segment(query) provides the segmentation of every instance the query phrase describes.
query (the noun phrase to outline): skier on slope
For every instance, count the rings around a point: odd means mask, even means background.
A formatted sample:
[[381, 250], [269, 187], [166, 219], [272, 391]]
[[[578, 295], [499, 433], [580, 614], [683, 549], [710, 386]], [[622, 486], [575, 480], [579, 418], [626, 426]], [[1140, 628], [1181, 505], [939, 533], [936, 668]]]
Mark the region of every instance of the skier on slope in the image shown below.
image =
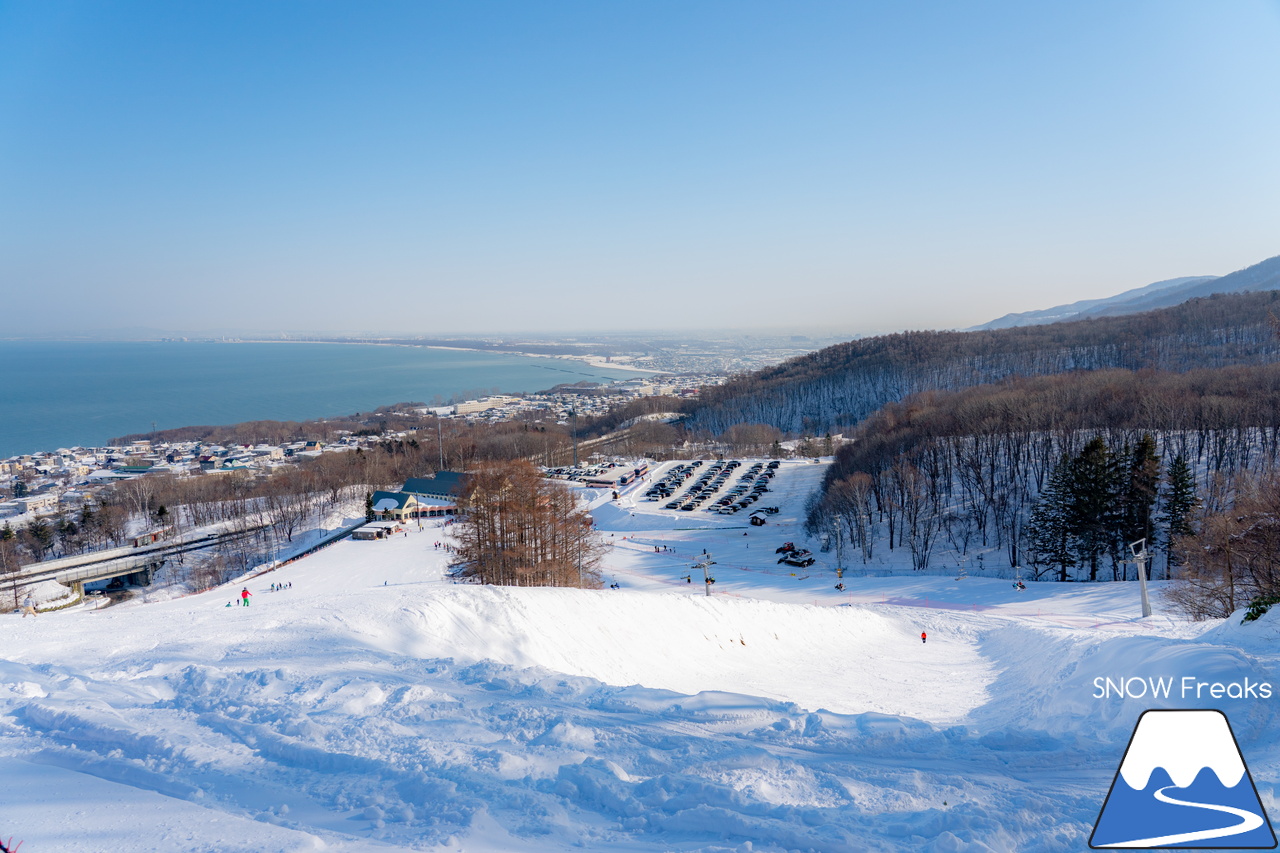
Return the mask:
[[25, 618], [29, 615], [32, 616], [38, 616], [32, 596], [28, 593], [23, 600], [21, 606], [22, 617]]
[[922, 643], [923, 644], [927, 642], [927, 633], [922, 631], [921, 635]]
[[245, 607], [249, 606], [248, 598], [253, 594], [248, 591], [246, 586], [243, 590], [242, 588], [241, 596], [242, 602]]

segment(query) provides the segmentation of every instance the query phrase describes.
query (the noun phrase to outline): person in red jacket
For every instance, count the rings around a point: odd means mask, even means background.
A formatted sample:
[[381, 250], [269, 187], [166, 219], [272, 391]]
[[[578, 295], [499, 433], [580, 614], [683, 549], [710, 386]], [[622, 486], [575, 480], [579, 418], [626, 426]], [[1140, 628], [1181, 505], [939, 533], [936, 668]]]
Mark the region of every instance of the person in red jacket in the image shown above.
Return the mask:
[[926, 632], [922, 632], [921, 634], [922, 644], [926, 643], [927, 641], [927, 636]]
[[241, 595], [243, 606], [249, 606], [248, 598], [252, 595], [247, 588], [242, 589]]

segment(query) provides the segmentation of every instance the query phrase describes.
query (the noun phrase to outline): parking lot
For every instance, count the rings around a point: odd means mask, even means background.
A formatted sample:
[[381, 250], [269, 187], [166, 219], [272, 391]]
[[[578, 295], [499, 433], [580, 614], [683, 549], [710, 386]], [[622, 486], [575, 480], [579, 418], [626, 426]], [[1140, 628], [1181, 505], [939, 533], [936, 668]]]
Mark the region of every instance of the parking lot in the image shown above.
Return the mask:
[[777, 513], [779, 508], [762, 501], [770, 491], [770, 485], [781, 463], [777, 460], [752, 462], [748, 465], [740, 460], [720, 460], [712, 462], [694, 461], [675, 464], [658, 472], [660, 477], [641, 494], [637, 501], [659, 504], [663, 509], [681, 512], [701, 512], [727, 516], [743, 513], [752, 516], [765, 516]]

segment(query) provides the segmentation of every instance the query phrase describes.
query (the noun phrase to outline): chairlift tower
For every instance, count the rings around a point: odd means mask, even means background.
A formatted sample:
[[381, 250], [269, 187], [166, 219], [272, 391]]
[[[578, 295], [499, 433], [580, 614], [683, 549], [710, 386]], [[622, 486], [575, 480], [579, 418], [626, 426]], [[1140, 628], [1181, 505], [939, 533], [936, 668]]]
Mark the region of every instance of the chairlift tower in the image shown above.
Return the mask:
[[710, 590], [713, 580], [709, 574], [709, 567], [716, 563], [711, 559], [711, 555], [705, 553], [701, 558], [693, 567], [694, 570], [701, 569], [703, 573], [704, 577], [705, 594], [708, 598], [711, 594]]
[[1142, 618], [1150, 617], [1152, 613], [1148, 591], [1145, 567], [1148, 560], [1146, 545], [1147, 540], [1144, 538], [1130, 544], [1129, 548], [1133, 557], [1132, 562], [1136, 563], [1139, 582], [1140, 587]]

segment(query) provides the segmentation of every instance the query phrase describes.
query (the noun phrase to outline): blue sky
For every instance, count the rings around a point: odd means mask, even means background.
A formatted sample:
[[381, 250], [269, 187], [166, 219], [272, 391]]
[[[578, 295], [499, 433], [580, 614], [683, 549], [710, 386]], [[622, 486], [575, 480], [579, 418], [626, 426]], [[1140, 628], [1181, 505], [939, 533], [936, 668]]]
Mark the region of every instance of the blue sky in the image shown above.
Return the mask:
[[0, 335], [122, 328], [449, 332], [598, 329], [811, 326], [855, 332], [968, 326], [1008, 312], [1103, 296], [1174, 276], [1226, 273], [1280, 253], [1280, 2], [926, 2], [77, 2], [0, 0], [0, 279], [7, 297]]

